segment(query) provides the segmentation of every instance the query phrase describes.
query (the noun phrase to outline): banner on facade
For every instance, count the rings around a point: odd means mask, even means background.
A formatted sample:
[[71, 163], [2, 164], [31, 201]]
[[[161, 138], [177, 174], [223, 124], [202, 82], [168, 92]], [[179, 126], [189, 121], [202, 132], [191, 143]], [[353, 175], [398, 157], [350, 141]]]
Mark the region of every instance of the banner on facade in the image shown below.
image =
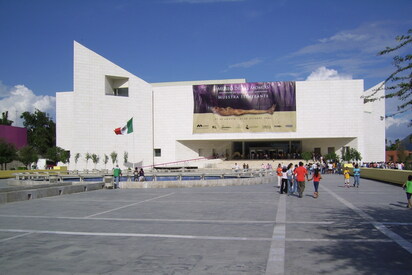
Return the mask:
[[194, 105], [193, 133], [226, 133], [261, 132], [296, 132], [296, 103], [295, 82], [257, 82], [255, 83], [225, 84], [213, 85], [193, 85]]

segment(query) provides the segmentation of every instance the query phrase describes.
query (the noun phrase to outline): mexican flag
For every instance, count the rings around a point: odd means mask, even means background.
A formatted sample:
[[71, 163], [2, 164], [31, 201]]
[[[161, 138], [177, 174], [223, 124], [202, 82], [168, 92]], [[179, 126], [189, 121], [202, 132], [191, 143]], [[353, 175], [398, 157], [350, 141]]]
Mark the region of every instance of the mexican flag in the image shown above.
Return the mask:
[[125, 126], [117, 128], [114, 131], [116, 135], [120, 135], [129, 134], [133, 132], [133, 118], [131, 118], [127, 123]]

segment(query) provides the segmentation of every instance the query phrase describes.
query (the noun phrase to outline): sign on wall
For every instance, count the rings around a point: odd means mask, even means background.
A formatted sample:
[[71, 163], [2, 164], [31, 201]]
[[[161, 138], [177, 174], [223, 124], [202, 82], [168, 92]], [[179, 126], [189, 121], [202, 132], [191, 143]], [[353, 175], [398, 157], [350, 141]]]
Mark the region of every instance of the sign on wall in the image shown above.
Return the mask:
[[295, 82], [257, 82], [255, 83], [227, 84], [211, 85], [193, 85], [194, 105], [193, 133], [233, 133], [256, 132], [296, 132], [296, 113]]

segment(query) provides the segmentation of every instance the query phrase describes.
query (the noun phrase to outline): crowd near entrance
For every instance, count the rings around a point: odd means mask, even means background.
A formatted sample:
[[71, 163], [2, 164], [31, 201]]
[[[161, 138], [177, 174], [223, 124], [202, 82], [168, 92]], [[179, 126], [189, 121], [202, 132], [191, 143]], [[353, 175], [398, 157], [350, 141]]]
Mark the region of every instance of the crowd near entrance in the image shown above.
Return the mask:
[[264, 142], [250, 141], [251, 142], [246, 141], [244, 142], [233, 142], [233, 153], [230, 159], [247, 159], [251, 160], [278, 159], [300, 159], [301, 157], [302, 148], [301, 141], [268, 141]]

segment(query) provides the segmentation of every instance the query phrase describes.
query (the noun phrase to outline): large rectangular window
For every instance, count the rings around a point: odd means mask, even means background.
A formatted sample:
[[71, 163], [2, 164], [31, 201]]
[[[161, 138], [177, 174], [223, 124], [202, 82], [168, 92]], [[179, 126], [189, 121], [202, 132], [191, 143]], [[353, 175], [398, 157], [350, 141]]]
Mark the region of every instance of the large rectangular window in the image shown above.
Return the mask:
[[154, 156], [157, 157], [161, 157], [161, 149], [154, 149]]

